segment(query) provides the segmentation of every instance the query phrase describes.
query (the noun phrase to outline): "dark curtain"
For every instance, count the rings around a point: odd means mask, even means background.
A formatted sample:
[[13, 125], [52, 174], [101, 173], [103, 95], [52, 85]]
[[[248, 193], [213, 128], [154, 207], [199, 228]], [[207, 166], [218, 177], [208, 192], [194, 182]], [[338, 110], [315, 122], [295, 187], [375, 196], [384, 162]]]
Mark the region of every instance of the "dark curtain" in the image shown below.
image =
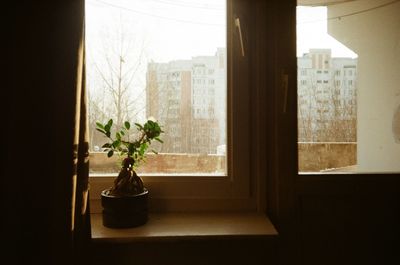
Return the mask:
[[2, 90], [3, 111], [5, 118], [0, 124], [3, 142], [2, 171], [2, 228], [6, 247], [2, 259], [8, 264], [84, 264], [90, 241], [90, 230], [89, 207], [87, 203], [88, 189], [88, 158], [84, 50], [84, 0], [66, 1], [22, 1], [13, 1], [11, 9], [2, 11], [13, 18], [6, 24], [8, 29], [3, 38], [9, 46], [3, 52], [7, 69], [12, 71], [10, 75], [5, 75]]

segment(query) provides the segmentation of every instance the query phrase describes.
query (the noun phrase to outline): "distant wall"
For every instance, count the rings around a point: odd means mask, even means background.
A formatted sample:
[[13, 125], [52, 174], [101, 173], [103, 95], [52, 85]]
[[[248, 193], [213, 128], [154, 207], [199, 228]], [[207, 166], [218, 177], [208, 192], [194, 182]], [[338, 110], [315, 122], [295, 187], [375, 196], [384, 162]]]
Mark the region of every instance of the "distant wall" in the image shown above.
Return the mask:
[[[177, 174], [192, 173], [192, 174], [201, 172], [209, 174], [213, 173], [220, 174], [225, 173], [226, 163], [226, 157], [221, 155], [191, 154], [148, 154], [147, 163], [143, 163], [139, 168], [138, 173], [175, 173]], [[328, 169], [334, 169], [357, 165], [356, 143], [298, 143], [299, 153], [299, 171], [304, 172], [317, 172]], [[106, 153], [98, 152], [92, 152], [90, 155], [90, 173], [118, 173], [120, 169], [120, 163], [117, 156], [108, 159]]]
[[[147, 157], [147, 162], [142, 164], [137, 171], [139, 173], [175, 173], [179, 174], [204, 172], [202, 173], [215, 173], [220, 174], [225, 172], [226, 164], [226, 157], [222, 155], [192, 154], [161, 154], [149, 154]], [[120, 163], [117, 156], [113, 156], [112, 158], [108, 158], [106, 153], [98, 152], [90, 152], [90, 173], [118, 173], [120, 169]]]
[[318, 172], [322, 170], [331, 169], [336, 169], [345, 167], [354, 166], [357, 164], [357, 152], [356, 154], [357, 147], [357, 143], [298, 143], [299, 161], [299, 172]]

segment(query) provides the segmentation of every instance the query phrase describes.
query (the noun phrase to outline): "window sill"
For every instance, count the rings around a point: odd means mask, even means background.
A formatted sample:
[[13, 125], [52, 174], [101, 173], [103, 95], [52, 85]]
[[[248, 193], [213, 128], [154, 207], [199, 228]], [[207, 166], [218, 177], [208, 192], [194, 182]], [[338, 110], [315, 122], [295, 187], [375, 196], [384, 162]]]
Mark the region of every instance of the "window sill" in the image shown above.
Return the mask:
[[102, 226], [102, 214], [91, 214], [92, 240], [96, 242], [124, 243], [143, 242], [155, 242], [185, 240], [219, 239], [236, 238], [245, 238], [272, 239], [278, 236], [278, 233], [273, 225], [265, 215], [254, 213], [150, 213], [149, 220], [145, 225], [139, 227], [126, 229], [113, 229]]

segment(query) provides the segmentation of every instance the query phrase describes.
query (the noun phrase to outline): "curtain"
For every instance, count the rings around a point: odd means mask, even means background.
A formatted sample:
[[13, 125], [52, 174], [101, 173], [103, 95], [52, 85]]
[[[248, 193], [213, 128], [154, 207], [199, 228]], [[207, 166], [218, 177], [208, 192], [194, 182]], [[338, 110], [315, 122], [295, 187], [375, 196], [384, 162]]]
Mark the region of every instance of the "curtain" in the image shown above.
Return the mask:
[[84, 27], [84, 16], [81, 17], [82, 29], [82, 33], [78, 52], [77, 80], [76, 89], [77, 98], [76, 103], [75, 123], [74, 152], [73, 161], [74, 159], [74, 173], [72, 177], [71, 212], [71, 224], [74, 264], [83, 264], [87, 263], [88, 254], [91, 235], [90, 224], [90, 216], [88, 194], [89, 196], [89, 146], [88, 107], [86, 84], [85, 58]]
[[85, 83], [84, 0], [56, 1], [22, 1], [13, 1], [12, 11], [3, 11], [12, 15], [5, 39], [11, 48], [4, 50], [6, 64], [13, 74], [3, 78], [12, 82], [2, 85], [2, 100], [6, 119], [0, 122], [2, 134], [2, 158], [2, 181], [2, 224], [5, 246], [3, 258], [7, 264], [45, 264], [70, 265], [87, 264], [86, 260], [90, 242], [90, 224], [88, 198], [88, 148], [86, 92]]

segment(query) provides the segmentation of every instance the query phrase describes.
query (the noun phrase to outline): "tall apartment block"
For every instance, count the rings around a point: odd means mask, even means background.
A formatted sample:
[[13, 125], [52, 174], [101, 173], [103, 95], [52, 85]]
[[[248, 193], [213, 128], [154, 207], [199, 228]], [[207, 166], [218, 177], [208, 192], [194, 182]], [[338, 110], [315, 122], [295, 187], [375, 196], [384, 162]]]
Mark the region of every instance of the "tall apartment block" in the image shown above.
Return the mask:
[[356, 87], [357, 59], [332, 57], [330, 49], [310, 49], [308, 53], [298, 58], [298, 122], [299, 142], [356, 142], [357, 106], [357, 91]]
[[165, 133], [163, 137], [164, 143], [161, 147], [161, 152], [168, 153], [191, 153], [216, 154], [226, 142], [226, 50], [221, 48], [217, 50], [214, 56], [196, 56], [189, 60], [179, 60], [166, 63], [149, 63], [147, 71], [146, 92], [146, 115], [155, 117], [163, 126]]

